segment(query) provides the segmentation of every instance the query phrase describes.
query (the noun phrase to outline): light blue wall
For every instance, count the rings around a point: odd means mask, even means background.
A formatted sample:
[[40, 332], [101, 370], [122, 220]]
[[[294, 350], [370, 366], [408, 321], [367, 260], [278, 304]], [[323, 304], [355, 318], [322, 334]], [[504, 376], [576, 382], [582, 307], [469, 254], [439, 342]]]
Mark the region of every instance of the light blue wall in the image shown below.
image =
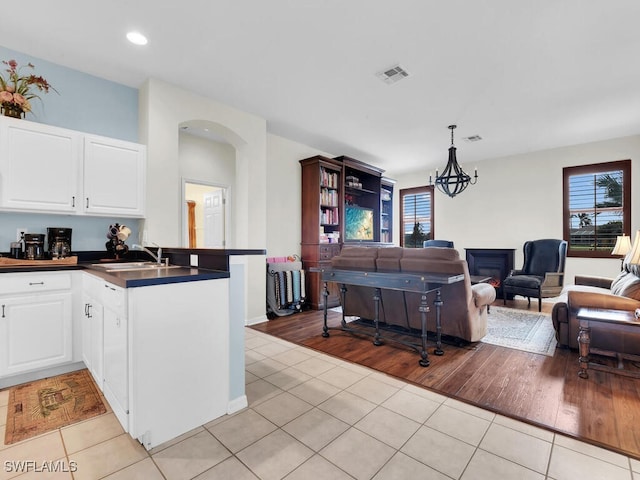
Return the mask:
[[110, 224], [117, 223], [128, 226], [133, 231], [126, 243], [129, 247], [135, 243], [140, 243], [139, 233], [141, 221], [136, 219], [122, 219], [107, 217], [87, 217], [81, 216], [13, 213], [0, 212], [0, 252], [8, 252], [10, 248], [10, 243], [16, 240], [17, 229], [25, 229], [29, 233], [39, 233], [46, 234], [48, 227], [72, 228], [72, 251], [106, 251], [107, 231]]
[[[35, 67], [34, 69], [24, 68], [21, 73], [32, 73], [43, 77], [58, 91], [40, 95], [42, 101], [32, 100], [33, 111], [25, 115], [27, 120], [120, 139], [134, 142], [138, 142], [138, 90], [127, 86], [96, 77], [82, 72], [58, 65], [8, 49], [0, 46], [0, 60], [7, 60], [15, 59], [21, 67], [31, 62]], [[1, 65], [3, 76], [6, 78], [5, 65]]]
[[[21, 73], [32, 73], [43, 77], [58, 91], [40, 95], [43, 102], [32, 100], [33, 111], [26, 114], [26, 120], [129, 141], [138, 142], [138, 90], [18, 52], [0, 46], [0, 60], [16, 60], [20, 66], [31, 63], [36, 67], [32, 70], [27, 68]], [[87, 250], [105, 250], [106, 234], [109, 225], [116, 222], [129, 226], [133, 232], [128, 245], [138, 241], [139, 220], [61, 215], [10, 213], [0, 212], [0, 252], [9, 252], [10, 242], [15, 241], [17, 228], [26, 228], [29, 233], [46, 233], [46, 227], [62, 227], [73, 228], [72, 248], [76, 251]], [[0, 64], [3, 75], [6, 79], [5, 65]]]

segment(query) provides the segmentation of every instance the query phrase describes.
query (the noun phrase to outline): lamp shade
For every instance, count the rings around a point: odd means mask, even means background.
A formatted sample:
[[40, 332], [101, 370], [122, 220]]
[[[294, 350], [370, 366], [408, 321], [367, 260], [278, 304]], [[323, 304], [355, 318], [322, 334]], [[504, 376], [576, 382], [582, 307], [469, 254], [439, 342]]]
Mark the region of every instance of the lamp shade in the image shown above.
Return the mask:
[[631, 241], [630, 237], [626, 235], [617, 236], [616, 243], [611, 253], [613, 255], [617, 255], [626, 256], [632, 248]]
[[640, 229], [636, 233], [636, 234], [632, 249], [630, 255], [629, 253], [628, 262], [630, 264], [640, 264]]

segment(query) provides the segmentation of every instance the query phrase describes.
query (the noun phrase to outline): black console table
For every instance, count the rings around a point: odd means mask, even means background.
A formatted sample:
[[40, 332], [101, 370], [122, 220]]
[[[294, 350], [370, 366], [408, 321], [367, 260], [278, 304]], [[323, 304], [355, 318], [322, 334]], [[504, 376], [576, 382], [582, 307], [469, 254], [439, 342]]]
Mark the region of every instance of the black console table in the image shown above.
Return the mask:
[[[443, 303], [439, 289], [444, 285], [456, 283], [464, 279], [464, 274], [415, 273], [399, 272], [392, 272], [328, 269], [317, 269], [321, 274], [321, 278], [324, 283], [324, 291], [325, 299], [329, 294], [327, 283], [332, 282], [341, 284], [342, 305], [347, 291], [346, 285], [351, 285], [371, 287], [375, 289], [373, 297], [375, 312], [374, 324], [375, 331], [373, 344], [377, 346], [382, 344], [382, 338], [379, 328], [379, 309], [381, 294], [380, 290], [385, 289], [417, 293], [421, 294], [421, 302], [419, 309], [421, 316], [421, 345], [404, 342], [394, 338], [389, 339], [409, 346], [416, 349], [420, 354], [419, 364], [424, 367], [430, 364], [427, 351], [427, 331], [426, 318], [429, 307], [427, 303], [427, 294], [435, 291], [436, 295], [434, 302], [436, 313], [436, 347], [433, 354], [440, 355], [444, 353], [441, 347], [441, 310]], [[324, 301], [324, 320], [322, 337], [329, 337], [329, 328], [327, 324], [327, 302]], [[354, 331], [346, 326], [344, 309], [342, 315], [341, 329], [347, 331]]]

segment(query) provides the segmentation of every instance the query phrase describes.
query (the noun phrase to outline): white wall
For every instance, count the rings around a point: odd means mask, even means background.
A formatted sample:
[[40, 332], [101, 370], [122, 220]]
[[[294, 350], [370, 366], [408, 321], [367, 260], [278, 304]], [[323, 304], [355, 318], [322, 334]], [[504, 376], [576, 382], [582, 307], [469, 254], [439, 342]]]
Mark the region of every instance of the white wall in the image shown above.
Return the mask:
[[213, 183], [232, 187], [235, 183], [235, 148], [231, 145], [180, 132], [179, 137], [179, 151], [180, 173], [183, 178], [194, 179], [207, 183]]
[[[235, 169], [236, 180], [232, 216], [235, 220], [234, 244], [228, 247], [238, 249], [266, 249], [266, 243], [266, 121], [260, 118], [155, 79], [149, 79], [140, 89], [139, 100], [141, 141], [146, 144], [148, 153], [147, 214], [145, 225], [149, 239], [161, 245], [169, 247], [181, 245], [181, 216], [182, 210], [179, 144], [179, 128], [183, 123], [195, 120], [209, 122], [217, 127], [216, 131], [236, 149]], [[248, 256], [247, 261], [247, 321], [252, 322], [265, 318], [265, 301], [264, 256]]]
[[[437, 190], [435, 196], [435, 238], [453, 240], [464, 259], [465, 248], [516, 248], [515, 267], [521, 267], [523, 262], [522, 245], [527, 240], [541, 238], [563, 238], [562, 209], [562, 167], [628, 159], [632, 160], [632, 234], [640, 227], [640, 135], [610, 140], [517, 155], [510, 157], [484, 160], [478, 163], [479, 177], [478, 183], [452, 199]], [[614, 278], [619, 272], [620, 260], [616, 258], [592, 259], [568, 257], [566, 267], [566, 283], [573, 283], [575, 274], [603, 275]], [[425, 171], [397, 177], [397, 189], [427, 185], [429, 172]], [[399, 204], [394, 202], [394, 232], [399, 232]], [[462, 165], [465, 171], [473, 171], [474, 165]], [[464, 161], [464, 153], [460, 152], [458, 156], [460, 161]], [[443, 151], [443, 167], [446, 162], [446, 151]], [[394, 240], [399, 244], [399, 235]]]
[[[201, 182], [208, 185], [213, 185], [227, 188], [229, 204], [233, 206], [233, 194], [236, 182], [235, 161], [236, 152], [232, 145], [210, 140], [180, 131], [179, 138], [179, 167], [182, 180]], [[228, 245], [236, 245], [234, 237], [235, 227], [235, 219], [233, 215], [229, 215], [228, 224], [229, 231], [225, 232]], [[210, 187], [200, 189], [198, 195], [196, 209], [196, 218], [203, 219], [202, 194], [212, 191]], [[199, 245], [203, 245], [203, 226], [198, 224], [196, 230]], [[186, 217], [182, 219], [184, 227]], [[187, 246], [186, 242], [183, 246]]]
[[267, 204], [267, 256], [287, 256], [295, 254], [300, 255], [301, 229], [301, 167], [299, 161], [316, 155], [322, 155], [331, 158], [337, 155], [322, 152], [305, 145], [275, 135], [269, 134], [267, 138]]

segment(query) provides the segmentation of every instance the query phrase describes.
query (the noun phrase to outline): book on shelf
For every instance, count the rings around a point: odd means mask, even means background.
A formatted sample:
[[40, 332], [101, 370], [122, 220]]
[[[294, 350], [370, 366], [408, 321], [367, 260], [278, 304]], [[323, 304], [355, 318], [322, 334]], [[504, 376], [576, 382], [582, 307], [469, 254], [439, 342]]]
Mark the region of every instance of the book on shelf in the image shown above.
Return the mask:
[[321, 167], [320, 169], [321, 175], [320, 174], [321, 180], [321, 186], [334, 189], [338, 189], [338, 173], [334, 172], [327, 171], [325, 168]]
[[329, 189], [322, 186], [320, 194], [320, 201], [321, 205], [332, 206], [338, 206], [338, 191], [333, 189]]
[[321, 210], [320, 221], [321, 225], [335, 225], [339, 224], [339, 215], [337, 207], [331, 207], [329, 208], [322, 208]]

